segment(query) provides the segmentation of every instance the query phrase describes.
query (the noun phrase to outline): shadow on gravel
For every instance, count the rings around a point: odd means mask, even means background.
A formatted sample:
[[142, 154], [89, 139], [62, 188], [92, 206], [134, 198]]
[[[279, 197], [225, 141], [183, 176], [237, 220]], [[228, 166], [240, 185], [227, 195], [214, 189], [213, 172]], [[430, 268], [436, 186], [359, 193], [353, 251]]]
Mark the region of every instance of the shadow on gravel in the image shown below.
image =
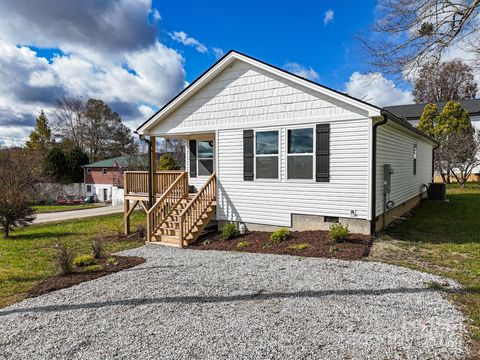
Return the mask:
[[[287, 298], [319, 298], [327, 296], [370, 296], [392, 294], [416, 294], [439, 291], [437, 289], [427, 288], [388, 288], [386, 289], [372, 290], [368, 289], [307, 291], [294, 292], [290, 293], [281, 292], [267, 293], [260, 291], [256, 293], [230, 296], [180, 296], [153, 298], [143, 298], [121, 299], [113, 301], [99, 302], [93, 302], [81, 304], [70, 304], [50, 305], [38, 307], [13, 309], [0, 311], [0, 317], [17, 313], [33, 313], [56, 312], [84, 309], [96, 309], [114, 306], [137, 306], [167, 303], [216, 303], [242, 301], [254, 301]], [[453, 292], [460, 292], [463, 290], [445, 290]]]

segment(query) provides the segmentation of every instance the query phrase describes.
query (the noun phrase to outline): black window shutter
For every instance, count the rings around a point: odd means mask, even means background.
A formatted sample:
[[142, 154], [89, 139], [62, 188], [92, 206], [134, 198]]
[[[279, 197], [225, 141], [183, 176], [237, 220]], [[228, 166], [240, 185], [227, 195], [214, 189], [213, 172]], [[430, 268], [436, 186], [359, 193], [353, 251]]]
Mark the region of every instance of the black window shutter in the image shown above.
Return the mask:
[[330, 140], [330, 124], [317, 124], [316, 127], [316, 182], [329, 182], [329, 172]]
[[196, 140], [189, 140], [189, 149], [190, 153], [189, 160], [189, 173], [190, 177], [197, 177], [197, 153]]
[[243, 145], [244, 167], [244, 181], [254, 181], [254, 130], [243, 130]]

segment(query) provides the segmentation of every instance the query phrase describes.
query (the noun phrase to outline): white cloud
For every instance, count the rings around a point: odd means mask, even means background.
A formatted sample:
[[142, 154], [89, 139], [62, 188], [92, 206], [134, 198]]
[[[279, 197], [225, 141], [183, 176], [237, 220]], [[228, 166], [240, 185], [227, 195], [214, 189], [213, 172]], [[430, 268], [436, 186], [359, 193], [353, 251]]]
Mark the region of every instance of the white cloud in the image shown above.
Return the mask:
[[174, 32], [169, 34], [172, 39], [186, 46], [191, 46], [195, 47], [196, 50], [201, 53], [206, 53], [208, 52], [208, 48], [203, 44], [196, 39], [192, 37], [188, 36], [189, 35], [182, 31], [176, 31]]
[[223, 49], [217, 47], [213, 47], [212, 50], [214, 53], [217, 59], [218, 59], [224, 56], [225, 53]]
[[397, 87], [392, 81], [387, 79], [380, 73], [369, 73], [363, 74], [355, 71], [350, 77], [348, 82], [346, 83], [345, 90], [349, 95], [381, 107], [395, 105], [411, 103], [413, 102], [413, 97], [411, 92], [407, 90], [403, 90]]
[[[50, 0], [41, 3], [19, 0], [11, 3], [0, 2], [0, 11], [3, 19], [0, 23], [0, 138], [26, 137], [31, 130], [35, 119], [41, 109], [51, 114], [55, 100], [64, 96], [78, 96], [99, 98], [107, 102], [131, 128], [136, 128], [157, 108], [165, 103], [184, 87], [185, 81], [184, 60], [180, 54], [157, 40], [158, 31], [156, 23], [161, 17], [148, 0], [121, 0], [106, 2], [66, 0], [60, 3]], [[26, 44], [40, 48], [53, 48], [57, 54], [50, 59], [43, 58], [28, 47], [15, 44]]]
[[302, 77], [310, 80], [317, 81], [319, 78], [319, 74], [311, 67], [306, 67], [300, 64], [293, 62], [289, 62], [284, 65], [284, 68], [288, 71]]
[[334, 11], [332, 9], [328, 9], [324, 14], [323, 22], [325, 26], [334, 21]]

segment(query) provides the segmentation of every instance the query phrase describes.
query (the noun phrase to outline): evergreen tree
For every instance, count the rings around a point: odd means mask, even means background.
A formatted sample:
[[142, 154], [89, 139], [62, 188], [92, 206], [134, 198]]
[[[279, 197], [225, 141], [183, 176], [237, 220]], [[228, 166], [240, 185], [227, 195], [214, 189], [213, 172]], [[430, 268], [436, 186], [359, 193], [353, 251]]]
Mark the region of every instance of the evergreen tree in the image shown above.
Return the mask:
[[76, 147], [71, 151], [66, 154], [66, 162], [68, 169], [68, 177], [64, 180], [70, 183], [74, 183], [83, 182], [84, 178], [84, 174], [83, 169], [80, 167], [89, 163], [89, 159], [87, 154], [80, 148]]
[[42, 109], [39, 116], [36, 120], [35, 129], [29, 136], [29, 140], [26, 142], [26, 146], [28, 149], [41, 151], [45, 153], [53, 146], [54, 142], [52, 138], [51, 131], [49, 125], [48, 120], [43, 110]]
[[176, 162], [174, 158], [170, 153], [166, 153], [161, 156], [159, 162], [159, 170], [178, 170], [181, 168], [180, 167]]
[[49, 150], [45, 158], [44, 167], [44, 175], [54, 182], [61, 182], [63, 183], [68, 182], [69, 167], [67, 163], [66, 157], [63, 151], [58, 147], [54, 147]]

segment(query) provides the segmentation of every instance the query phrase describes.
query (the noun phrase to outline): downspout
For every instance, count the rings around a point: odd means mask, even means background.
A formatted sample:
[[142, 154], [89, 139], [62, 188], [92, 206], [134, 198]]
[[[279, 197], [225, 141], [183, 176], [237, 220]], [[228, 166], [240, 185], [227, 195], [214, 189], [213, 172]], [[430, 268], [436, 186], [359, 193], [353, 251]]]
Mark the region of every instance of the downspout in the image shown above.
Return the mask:
[[150, 209], [153, 204], [153, 185], [152, 162], [151, 150], [152, 151], [151, 145], [151, 141], [148, 139], [143, 135], [139, 135], [139, 139], [147, 144], [148, 148], [148, 200], [148, 209], [149, 207]]
[[383, 120], [374, 124], [373, 123], [372, 140], [372, 157], [371, 180], [372, 178], [371, 185], [372, 183], [371, 190], [371, 212], [370, 233], [371, 237], [376, 235], [376, 228], [375, 230], [376, 224], [376, 173], [377, 141], [377, 129], [378, 127], [387, 123], [388, 119], [387, 115], [382, 113]]

